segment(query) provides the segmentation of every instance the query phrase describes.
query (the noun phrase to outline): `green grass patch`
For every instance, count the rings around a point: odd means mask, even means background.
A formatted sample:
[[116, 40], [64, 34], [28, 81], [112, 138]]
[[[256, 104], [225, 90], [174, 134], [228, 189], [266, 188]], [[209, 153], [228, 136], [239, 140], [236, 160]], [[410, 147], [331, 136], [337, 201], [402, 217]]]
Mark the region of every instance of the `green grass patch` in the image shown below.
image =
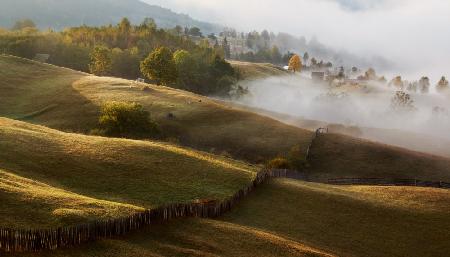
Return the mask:
[[[65, 133], [0, 117], [0, 168], [20, 177], [48, 185], [49, 187], [71, 192], [76, 195], [117, 203], [132, 205], [141, 208], [150, 208], [169, 203], [188, 202], [198, 199], [219, 200], [230, 196], [250, 182], [260, 168], [248, 164], [160, 142], [138, 141], [87, 136]], [[17, 214], [33, 210], [25, 201], [18, 205]], [[11, 226], [15, 226], [15, 220], [7, 215], [1, 218]], [[29, 226], [34, 227], [38, 224], [30, 222]], [[13, 204], [9, 200], [7, 205]]]

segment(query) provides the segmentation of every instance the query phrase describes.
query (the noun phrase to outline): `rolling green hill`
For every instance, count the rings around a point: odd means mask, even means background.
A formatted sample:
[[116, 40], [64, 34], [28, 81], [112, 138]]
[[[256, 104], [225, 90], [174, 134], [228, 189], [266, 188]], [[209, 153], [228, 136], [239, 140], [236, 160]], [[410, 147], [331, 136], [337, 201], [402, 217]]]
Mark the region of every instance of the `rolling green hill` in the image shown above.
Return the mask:
[[122, 17], [128, 17], [133, 23], [138, 24], [142, 22], [145, 18], [153, 18], [159, 27], [168, 28], [173, 28], [178, 25], [185, 27], [199, 27], [205, 33], [220, 32], [222, 28], [221, 26], [195, 20], [187, 15], [175, 13], [168, 9], [153, 5], [150, 5], [138, 0], [129, 0], [125, 1], [117, 0], [98, 0], [94, 1], [84, 0], [2, 0], [0, 7], [0, 26], [9, 28], [13, 26], [14, 22], [18, 19], [32, 19], [40, 28], [45, 29], [52, 28], [57, 30], [61, 30], [68, 27], [87, 25], [94, 26], [98, 26], [118, 23]]
[[450, 159], [412, 151], [401, 148], [385, 145], [364, 140], [336, 134], [325, 134], [318, 137], [313, 146], [311, 152], [310, 168], [309, 171], [312, 177], [316, 179], [323, 179], [343, 177], [370, 178], [403, 178], [418, 179], [436, 181], [450, 181]]
[[259, 188], [246, 199], [233, 211], [218, 220], [186, 219], [155, 226], [123, 238], [104, 240], [76, 248], [38, 254], [20, 254], [15, 256], [34, 257], [79, 257], [96, 256], [100, 257], [177, 256], [338, 256], [390, 257], [394, 256], [425, 257], [445, 257], [450, 249], [448, 243], [450, 227], [450, 195], [446, 190], [422, 188], [349, 186], [343, 187], [325, 185], [282, 179], [274, 181]]
[[[13, 57], [1, 56], [0, 61], [0, 117], [0, 136], [0, 227], [29, 228], [44, 228], [75, 224], [92, 220], [119, 217], [167, 203], [222, 199], [247, 185], [261, 167], [230, 159], [226, 156], [258, 162], [288, 151], [296, 143], [306, 148], [313, 133], [253, 113], [242, 108], [171, 88], [149, 85], [116, 78], [99, 77]], [[282, 179], [277, 179], [260, 187], [228, 214], [218, 219], [183, 219], [150, 227], [126, 236], [89, 243], [73, 249], [63, 249], [53, 252], [9, 254], [5, 256], [46, 257], [76, 257], [204, 256], [370, 256], [377, 257], [391, 256], [430, 257], [443, 256], [450, 251], [447, 240], [450, 236], [450, 195], [447, 190], [403, 187], [335, 186]], [[308, 171], [313, 179], [322, 179], [340, 177], [394, 177], [433, 180], [450, 180], [450, 160], [335, 134], [326, 134], [319, 137], [313, 145]], [[213, 155], [170, 143], [98, 137], [72, 133], [77, 132], [87, 133], [96, 126], [100, 105], [109, 100], [139, 102], [148, 110], [170, 140], [185, 146], [221, 154]]]
[[[122, 79], [90, 76], [79, 72], [8, 56], [0, 56], [0, 93], [2, 97], [0, 104], [0, 116], [19, 119], [61, 130], [86, 133], [96, 127], [100, 108], [104, 102], [114, 100], [140, 103], [150, 112], [153, 119], [158, 122], [166, 137], [183, 145], [210, 152], [226, 155], [258, 163], [287, 152], [295, 145], [300, 145], [305, 151], [313, 133], [235, 107], [229, 106], [202, 96], [166, 87], [144, 84]], [[147, 85], [148, 90], [142, 90]]]
[[164, 143], [148, 141], [138, 141], [87, 136], [61, 132], [43, 127], [0, 117], [0, 192], [2, 204], [0, 227], [43, 227], [72, 224], [99, 217], [108, 218], [125, 215], [135, 211], [152, 208], [169, 203], [188, 202], [199, 199], [220, 200], [230, 196], [247, 185], [260, 168], [243, 163]]

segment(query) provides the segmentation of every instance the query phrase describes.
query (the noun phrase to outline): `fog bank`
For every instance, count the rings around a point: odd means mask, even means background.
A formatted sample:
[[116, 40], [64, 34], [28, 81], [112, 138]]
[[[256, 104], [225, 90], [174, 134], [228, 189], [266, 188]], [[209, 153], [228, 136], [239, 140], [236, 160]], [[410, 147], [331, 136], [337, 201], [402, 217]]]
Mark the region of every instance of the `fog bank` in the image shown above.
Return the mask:
[[[246, 105], [305, 119], [322, 121], [350, 126], [390, 129], [395, 129], [429, 135], [441, 138], [450, 139], [450, 117], [449, 113], [450, 107], [450, 95], [432, 92], [427, 94], [411, 93], [416, 111], [396, 111], [392, 109], [391, 104], [392, 99], [398, 89], [379, 84], [370, 84], [366, 86], [353, 86], [331, 87], [325, 84], [315, 84], [309, 79], [303, 78], [297, 75], [281, 77], [273, 77], [256, 81], [246, 82], [242, 85], [249, 88], [249, 93], [241, 98], [236, 102]], [[434, 107], [441, 107], [440, 112], [433, 112]]]

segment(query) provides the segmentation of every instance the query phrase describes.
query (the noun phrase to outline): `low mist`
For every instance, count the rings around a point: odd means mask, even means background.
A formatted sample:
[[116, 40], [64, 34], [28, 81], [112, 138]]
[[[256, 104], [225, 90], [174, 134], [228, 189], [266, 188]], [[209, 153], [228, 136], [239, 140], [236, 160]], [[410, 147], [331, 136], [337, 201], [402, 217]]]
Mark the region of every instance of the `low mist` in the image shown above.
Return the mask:
[[315, 120], [351, 126], [372, 128], [395, 129], [429, 135], [440, 138], [450, 139], [450, 118], [448, 110], [450, 110], [450, 95], [436, 92], [424, 93], [409, 93], [413, 101], [414, 110], [408, 111], [394, 110], [391, 104], [392, 99], [398, 90], [392, 86], [382, 83], [373, 82], [363, 86], [359, 85], [348, 85], [336, 87], [323, 83], [315, 83], [310, 79], [295, 75], [282, 77], [275, 77], [249, 82], [241, 85], [248, 88], [249, 93], [236, 101], [241, 104], [309, 120]]

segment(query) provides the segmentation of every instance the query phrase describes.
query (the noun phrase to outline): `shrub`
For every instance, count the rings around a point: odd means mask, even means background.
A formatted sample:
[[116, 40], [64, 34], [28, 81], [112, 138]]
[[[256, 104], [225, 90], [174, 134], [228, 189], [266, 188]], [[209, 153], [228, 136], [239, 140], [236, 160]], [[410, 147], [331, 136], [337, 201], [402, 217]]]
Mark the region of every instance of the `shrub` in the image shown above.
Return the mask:
[[298, 145], [293, 147], [292, 148], [288, 155], [288, 161], [291, 169], [297, 170], [301, 170], [305, 167], [306, 161], [306, 157], [304, 152], [302, 151], [300, 146]]
[[302, 151], [300, 145], [295, 145], [297, 146], [292, 147], [288, 154], [284, 157], [278, 157], [269, 161], [266, 167], [270, 169], [285, 169], [300, 170], [304, 169], [307, 165], [306, 157], [304, 152]]
[[280, 157], [276, 157], [278, 158], [273, 159], [267, 163], [267, 168], [272, 169], [288, 169], [290, 168], [290, 164], [288, 160], [286, 158]]
[[101, 133], [107, 136], [140, 138], [143, 137], [155, 137], [159, 134], [159, 130], [157, 124], [151, 120], [148, 112], [144, 110], [142, 106], [136, 103], [116, 102], [107, 102], [102, 106], [101, 113], [99, 120], [100, 129]]

